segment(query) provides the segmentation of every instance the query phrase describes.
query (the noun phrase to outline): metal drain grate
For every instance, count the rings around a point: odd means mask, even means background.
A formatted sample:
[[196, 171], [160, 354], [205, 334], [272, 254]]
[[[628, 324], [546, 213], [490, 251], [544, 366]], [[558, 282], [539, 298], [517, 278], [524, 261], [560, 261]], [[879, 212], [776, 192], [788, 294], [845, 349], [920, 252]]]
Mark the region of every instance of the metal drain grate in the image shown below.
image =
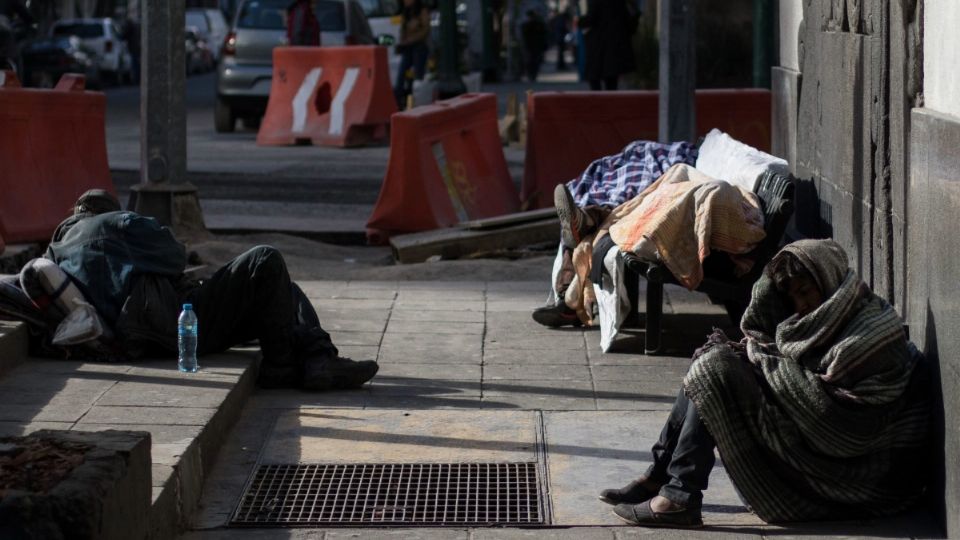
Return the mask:
[[251, 482], [232, 520], [233, 525], [325, 526], [336, 525], [443, 525], [540, 524], [544, 522], [536, 462], [524, 463], [340, 464], [261, 465]]

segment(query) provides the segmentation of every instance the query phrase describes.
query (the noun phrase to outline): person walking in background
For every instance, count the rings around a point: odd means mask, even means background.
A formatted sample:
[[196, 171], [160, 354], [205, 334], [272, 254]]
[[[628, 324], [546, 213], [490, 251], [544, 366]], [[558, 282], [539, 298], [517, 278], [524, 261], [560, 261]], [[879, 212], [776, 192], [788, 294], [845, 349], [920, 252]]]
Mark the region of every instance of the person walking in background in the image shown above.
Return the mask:
[[138, 13], [128, 12], [124, 14], [121, 30], [121, 37], [126, 43], [131, 59], [131, 76], [134, 84], [140, 84], [141, 54], [141, 34], [140, 23], [137, 19]]
[[428, 43], [430, 28], [430, 16], [429, 11], [421, 0], [404, 0], [401, 14], [402, 18], [399, 41], [394, 48], [401, 57], [401, 62], [394, 90], [398, 105], [402, 110], [405, 105], [405, 101], [411, 90], [408, 84], [408, 71], [413, 69], [413, 79], [422, 80], [425, 74], [427, 57], [429, 52]]
[[557, 50], [557, 56], [556, 67], [557, 71], [564, 71], [567, 69], [566, 62], [567, 37], [570, 30], [571, 17], [567, 7], [556, 12], [550, 22], [552, 37]]
[[637, 26], [637, 10], [627, 3], [634, 0], [588, 0], [586, 13], [579, 21], [579, 27], [584, 30], [586, 53], [585, 77], [589, 82], [591, 90], [616, 90], [620, 76], [635, 69], [631, 37]]
[[321, 44], [320, 37], [320, 29], [319, 22], [314, 12], [313, 0], [295, 0], [287, 9], [287, 35], [289, 46], [318, 46]]
[[533, 10], [528, 10], [524, 21], [521, 25], [521, 32], [524, 50], [524, 55], [526, 74], [530, 82], [536, 82], [543, 61], [544, 53], [548, 44], [548, 30], [546, 24], [539, 14]]

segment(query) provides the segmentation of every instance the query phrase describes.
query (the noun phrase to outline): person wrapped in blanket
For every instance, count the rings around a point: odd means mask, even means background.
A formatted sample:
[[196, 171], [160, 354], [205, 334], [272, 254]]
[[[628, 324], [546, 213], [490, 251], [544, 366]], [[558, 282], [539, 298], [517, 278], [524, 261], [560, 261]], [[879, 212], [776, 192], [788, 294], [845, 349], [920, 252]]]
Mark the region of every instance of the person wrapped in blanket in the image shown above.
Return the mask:
[[[298, 387], [309, 391], [359, 387], [371, 379], [379, 369], [376, 362], [341, 358], [328, 333], [321, 328], [316, 312], [300, 288], [290, 278], [281, 252], [270, 246], [257, 246], [237, 257], [200, 283], [185, 276], [187, 257], [185, 247], [175, 239], [171, 231], [152, 218], [122, 210], [116, 198], [104, 190], [91, 190], [79, 197], [73, 214], [57, 227], [43, 259], [36, 259], [25, 266], [17, 283], [0, 282], [0, 311], [17, 316], [50, 335], [81, 306], [95, 308], [96, 332], [79, 332], [81, 338], [59, 342], [57, 336], [43, 340], [47, 353], [97, 360], [128, 360], [143, 357], [161, 357], [177, 355], [177, 318], [181, 304], [192, 303], [198, 318], [198, 354], [214, 353], [258, 339], [263, 356], [257, 383], [268, 388]], [[64, 292], [72, 298], [64, 303]]]
[[[592, 240], [597, 229], [616, 208], [633, 199], [646, 189], [672, 166], [679, 163], [694, 165], [698, 155], [697, 145], [687, 142], [659, 143], [651, 141], [639, 140], [631, 143], [619, 153], [598, 159], [591, 163], [579, 177], [556, 187], [554, 194], [555, 205], [562, 223], [561, 232], [562, 266], [553, 285], [557, 301], [534, 311], [533, 317], [538, 323], [552, 327], [582, 324], [575, 308], [584, 306], [578, 294], [582, 287], [571, 287], [575, 280], [576, 272], [573, 262], [573, 251], [583, 242]], [[570, 298], [564, 301], [569, 290]]]
[[[707, 271], [714, 276], [737, 277], [749, 272], [753, 265], [750, 253], [765, 236], [764, 219], [759, 199], [755, 194], [739, 185], [709, 176], [686, 163], [676, 163], [647, 185], [635, 196], [612, 209], [599, 206], [580, 207], [568, 188], [561, 184], [555, 189], [555, 206], [560, 219], [563, 253], [555, 282], [556, 302], [533, 311], [534, 320], [546, 326], [555, 327], [567, 325], [594, 324], [598, 293], [593, 284], [600, 285], [606, 258], [613, 248], [633, 253], [642, 259], [661, 262], [677, 279], [679, 283], [691, 290], [697, 289]], [[721, 257], [707, 257], [714, 251], [721, 252]]]
[[924, 358], [908, 340], [899, 316], [887, 302], [873, 293], [852, 269], [842, 248], [833, 240], [802, 240], [785, 246], [769, 263], [753, 289], [751, 301], [740, 325], [746, 338], [736, 343], [717, 330], [697, 352], [658, 440], [651, 449], [653, 462], [644, 474], [623, 488], [603, 490], [599, 499], [615, 506], [614, 513], [629, 523], [646, 526], [696, 527], [702, 525], [701, 504], [718, 448], [726, 470], [744, 502], [766, 523], [859, 518], [889, 515], [905, 509], [920, 498], [928, 478], [924, 470], [931, 417], [930, 384]]

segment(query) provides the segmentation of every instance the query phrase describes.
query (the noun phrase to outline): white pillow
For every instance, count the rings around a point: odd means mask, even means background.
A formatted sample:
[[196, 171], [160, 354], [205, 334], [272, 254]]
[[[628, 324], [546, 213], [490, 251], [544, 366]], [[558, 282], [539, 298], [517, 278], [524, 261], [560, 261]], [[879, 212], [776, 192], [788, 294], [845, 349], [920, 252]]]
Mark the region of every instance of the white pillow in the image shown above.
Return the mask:
[[728, 181], [749, 191], [753, 191], [757, 180], [764, 173], [771, 170], [778, 173], [789, 174], [789, 166], [786, 160], [771, 155], [738, 141], [716, 128], [708, 133], [700, 147], [695, 168], [711, 177]]

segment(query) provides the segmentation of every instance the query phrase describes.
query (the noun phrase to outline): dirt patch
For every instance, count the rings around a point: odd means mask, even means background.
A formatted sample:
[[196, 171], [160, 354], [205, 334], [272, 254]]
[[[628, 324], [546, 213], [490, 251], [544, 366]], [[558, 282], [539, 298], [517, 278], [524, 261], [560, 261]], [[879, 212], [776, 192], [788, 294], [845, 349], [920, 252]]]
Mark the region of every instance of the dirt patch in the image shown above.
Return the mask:
[[421, 280], [444, 281], [543, 281], [545, 290], [549, 285], [555, 247], [543, 246], [484, 254], [474, 258], [401, 265], [396, 264], [388, 247], [351, 246], [334, 245], [285, 234], [253, 234], [249, 235], [218, 235], [215, 239], [190, 245], [207, 266], [204, 273], [210, 273], [248, 249], [258, 245], [270, 245], [280, 250], [283, 254], [292, 278], [296, 280], [331, 280], [398, 281]]
[[67, 476], [74, 468], [82, 463], [86, 454], [91, 447], [83, 444], [30, 437], [0, 439], [0, 501], [4, 498], [9, 490], [13, 490], [37, 493], [46, 493]]

